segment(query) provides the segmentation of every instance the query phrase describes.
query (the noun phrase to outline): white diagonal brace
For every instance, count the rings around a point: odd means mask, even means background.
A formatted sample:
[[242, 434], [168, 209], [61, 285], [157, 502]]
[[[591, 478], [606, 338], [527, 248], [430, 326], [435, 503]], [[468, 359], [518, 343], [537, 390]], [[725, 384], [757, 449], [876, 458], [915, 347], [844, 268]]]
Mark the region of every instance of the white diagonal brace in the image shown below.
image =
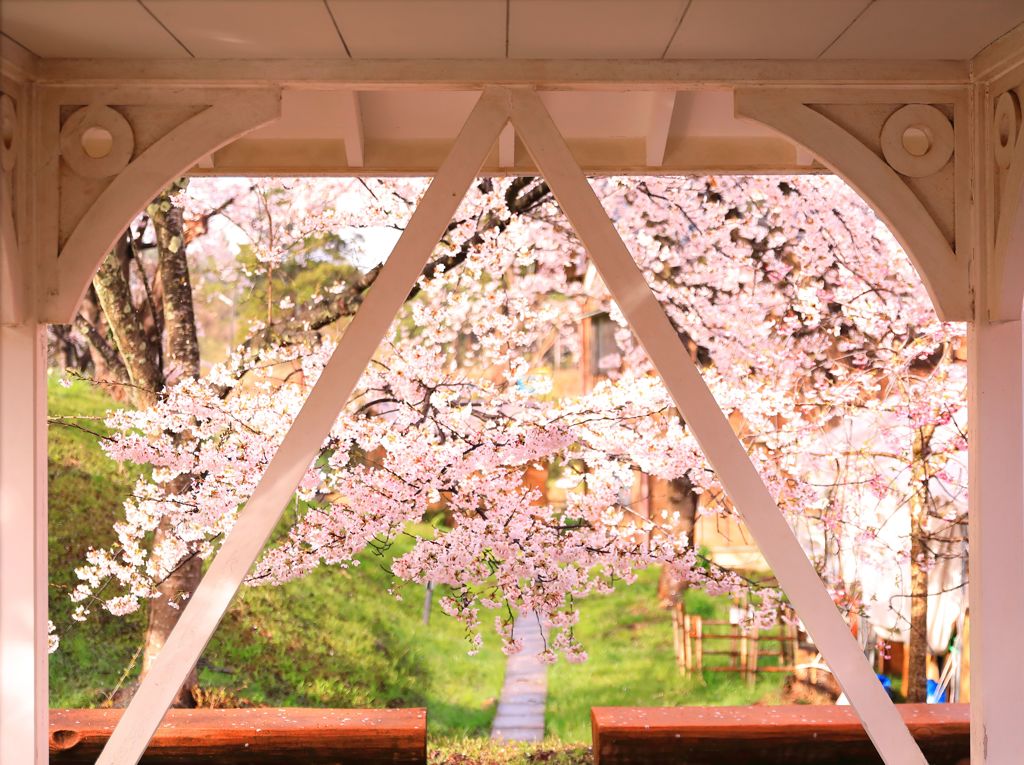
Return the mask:
[[754, 537], [782, 587], [798, 611], [887, 765], [925, 765], [924, 757], [867, 662], [858, 645], [753, 464], [701, 376], [680, 339], [536, 93], [528, 89], [514, 89], [512, 97], [512, 123], [588, 251], [601, 276], [655, 366], [687, 424]]
[[153, 665], [97, 761], [97, 765], [127, 765], [138, 762], [189, 670], [198, 660], [248, 571], [256, 560], [309, 465], [313, 461], [372, 356], [413, 287], [471, 183], [482, 166], [508, 118], [508, 94], [500, 88], [486, 88], [358, 312], [349, 325], [281, 445]]

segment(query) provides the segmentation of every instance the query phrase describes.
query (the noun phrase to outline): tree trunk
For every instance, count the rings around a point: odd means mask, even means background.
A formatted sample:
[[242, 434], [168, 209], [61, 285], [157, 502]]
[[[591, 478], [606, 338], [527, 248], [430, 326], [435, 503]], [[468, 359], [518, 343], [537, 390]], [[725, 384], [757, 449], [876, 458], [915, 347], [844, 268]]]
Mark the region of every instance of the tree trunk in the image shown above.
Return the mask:
[[[186, 378], [199, 377], [200, 361], [192, 292], [182, 230], [182, 210], [173, 206], [165, 193], [150, 207], [158, 245], [158, 271], [161, 281], [163, 325], [166, 348], [164, 355], [164, 385], [172, 385]], [[158, 586], [159, 597], [150, 600], [143, 655], [142, 678], [146, 675], [177, 622], [185, 602], [184, 597], [194, 592], [202, 576], [202, 560], [196, 556], [177, 566]], [[192, 690], [198, 685], [197, 670], [193, 667], [174, 701], [174, 706], [195, 706]], [[180, 476], [165, 487], [169, 493], [187, 492], [191, 477]], [[154, 532], [154, 549], [173, 532], [166, 518]], [[180, 438], [190, 438], [185, 432]]]
[[[182, 210], [172, 204], [169, 193], [162, 194], [147, 209], [155, 234], [157, 265], [155, 274], [148, 272], [135, 246], [143, 233], [128, 229], [102, 264], [93, 281], [95, 305], [85, 304], [75, 326], [89, 341], [97, 377], [106, 377], [126, 390], [134, 407], [142, 409], [155, 405], [164, 388], [186, 379], [199, 377], [200, 358], [189, 269], [185, 249]], [[179, 618], [186, 596], [195, 590], [203, 573], [201, 559], [193, 557], [178, 565], [158, 586], [159, 596], [150, 601], [144, 644], [141, 676], [145, 676]], [[175, 700], [174, 706], [195, 706], [192, 690], [198, 683], [194, 667]], [[163, 488], [171, 495], [187, 491], [191, 478], [182, 475]], [[173, 531], [165, 520], [155, 531], [153, 543], [156, 548]], [[145, 293], [143, 300], [133, 300], [132, 263], [137, 268], [135, 294]], [[107, 327], [112, 341], [107, 341]]]
[[183, 234], [182, 209], [174, 206], [165, 211], [159, 208], [170, 204], [165, 195], [158, 199], [157, 208], [152, 217], [157, 237], [160, 282], [162, 287], [163, 327], [166, 340], [166, 350], [164, 366], [164, 381], [166, 385], [173, 385], [186, 378], [198, 378], [200, 371], [200, 358], [195, 319], [193, 296]]
[[910, 575], [911, 585], [910, 622], [907, 647], [908, 655], [908, 666], [903, 694], [908, 702], [924, 703], [927, 698], [927, 677], [928, 641], [927, 631], [928, 609], [928, 575], [927, 524], [929, 497], [929, 477], [927, 464], [933, 427], [927, 426], [915, 431], [913, 448], [912, 491], [910, 499], [911, 533]]
[[132, 299], [126, 268], [128, 249], [127, 237], [122, 237], [111, 254], [104, 260], [93, 280], [93, 285], [97, 298], [105, 316], [131, 387], [131, 400], [136, 407], [143, 408], [156, 404], [158, 394], [164, 385], [159, 350], [155, 348], [146, 333]]
[[[202, 576], [202, 560], [197, 555], [182, 563], [158, 585], [159, 597], [149, 600], [147, 625], [145, 634], [140, 680], [145, 677], [180, 617], [181, 610], [187, 603], [185, 597], [195, 591]], [[195, 707], [193, 689], [198, 686], [197, 669], [193, 667], [172, 703], [173, 707]], [[181, 476], [164, 487], [169, 491], [186, 491], [191, 478], [187, 476]], [[165, 519], [154, 532], [154, 547], [172, 533]]]
[[[679, 519], [673, 526], [673, 532], [689, 535], [692, 545], [699, 497], [693, 490], [693, 484], [685, 477], [667, 482], [667, 509], [671, 517], [674, 512], [679, 512]], [[679, 601], [687, 586], [686, 582], [672, 576], [668, 567], [663, 566], [659, 577], [658, 590], [658, 603], [666, 608]], [[652, 510], [656, 513], [660, 512], [658, 507], [652, 505]]]

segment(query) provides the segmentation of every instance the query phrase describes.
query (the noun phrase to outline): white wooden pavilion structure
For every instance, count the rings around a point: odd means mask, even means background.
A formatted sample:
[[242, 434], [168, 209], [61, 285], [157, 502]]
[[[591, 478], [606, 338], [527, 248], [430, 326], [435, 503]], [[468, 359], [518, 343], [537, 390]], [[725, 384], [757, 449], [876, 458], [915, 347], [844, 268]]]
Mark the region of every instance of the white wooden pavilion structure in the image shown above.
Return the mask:
[[836, 172], [870, 202], [910, 253], [943, 319], [970, 322], [972, 763], [1010, 765], [1024, 761], [1021, 694], [1024, 684], [1024, 363], [1024, 141], [1021, 137], [1024, 66], [1023, 0], [5, 0], [0, 7], [0, 169], [0, 486], [0, 760], [5, 765], [47, 762], [47, 597], [46, 324], [70, 322], [94, 272], [122, 229], [173, 177], [191, 174], [430, 174], [434, 182], [289, 435], [99, 762], [135, 763], [188, 668], [196, 660], [310, 459], [475, 174], [543, 173], [788, 593], [888, 765], [925, 761], [899, 718], [588, 185], [583, 174]]

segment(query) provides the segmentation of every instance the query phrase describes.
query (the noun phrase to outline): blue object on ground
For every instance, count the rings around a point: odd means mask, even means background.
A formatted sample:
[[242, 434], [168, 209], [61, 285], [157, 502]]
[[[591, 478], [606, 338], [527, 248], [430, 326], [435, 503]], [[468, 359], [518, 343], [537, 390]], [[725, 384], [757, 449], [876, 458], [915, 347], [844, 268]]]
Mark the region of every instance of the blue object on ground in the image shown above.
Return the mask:
[[947, 703], [947, 692], [945, 688], [939, 693], [939, 688], [938, 684], [935, 680], [929, 679], [927, 681], [927, 694], [926, 699], [928, 704], [943, 703]]
[[894, 698], [894, 694], [891, 679], [887, 675], [881, 674], [876, 674], [876, 676], [879, 680], [888, 696], [892, 699]]

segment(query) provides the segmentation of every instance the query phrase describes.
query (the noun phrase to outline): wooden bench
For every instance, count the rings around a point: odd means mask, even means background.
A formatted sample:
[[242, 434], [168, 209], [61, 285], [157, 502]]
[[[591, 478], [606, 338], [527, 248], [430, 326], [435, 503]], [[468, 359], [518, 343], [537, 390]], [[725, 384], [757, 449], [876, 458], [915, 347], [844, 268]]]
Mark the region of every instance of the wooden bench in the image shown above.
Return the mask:
[[[397, 763], [426, 763], [426, 709], [334, 709], [257, 708], [251, 709], [170, 709], [141, 762], [156, 765], [199, 762], [254, 765], [287, 762], [319, 765]], [[94, 763], [123, 711], [119, 709], [54, 709], [50, 711], [49, 735], [50, 763]]]
[[[651, 763], [662, 765], [721, 765], [726, 762], [753, 765], [859, 765], [882, 763], [851, 706], [786, 706], [641, 708], [619, 707], [596, 707], [591, 710], [595, 765], [617, 765]], [[969, 760], [969, 704], [943, 705], [908, 704], [897, 707], [931, 765], [966, 765]]]

